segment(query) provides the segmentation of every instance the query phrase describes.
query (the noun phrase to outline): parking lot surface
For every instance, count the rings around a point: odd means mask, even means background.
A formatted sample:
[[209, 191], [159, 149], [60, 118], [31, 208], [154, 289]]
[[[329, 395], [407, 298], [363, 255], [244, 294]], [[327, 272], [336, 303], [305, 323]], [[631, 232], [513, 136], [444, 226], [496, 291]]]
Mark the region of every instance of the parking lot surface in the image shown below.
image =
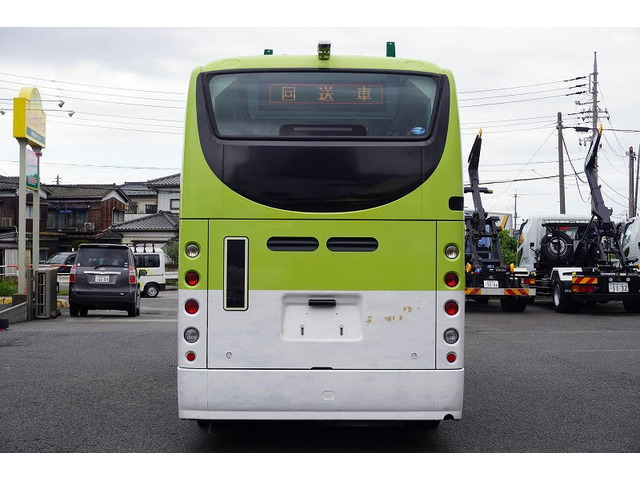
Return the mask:
[[178, 419], [176, 384], [176, 339], [177, 291], [167, 291], [152, 299], [143, 299], [140, 317], [128, 318], [125, 312], [93, 311], [86, 317], [70, 317], [66, 308], [58, 319], [19, 323], [0, 333], [0, 404], [2, 408], [0, 443], [3, 452], [640, 452], [640, 315], [626, 314], [620, 304], [595, 305], [577, 315], [555, 314], [549, 301], [537, 301], [522, 313], [502, 313], [498, 302], [467, 306], [465, 400], [462, 421], [444, 421], [436, 431], [423, 431], [402, 426], [353, 427], [312, 423], [260, 422], [216, 428], [207, 435], [192, 422]]

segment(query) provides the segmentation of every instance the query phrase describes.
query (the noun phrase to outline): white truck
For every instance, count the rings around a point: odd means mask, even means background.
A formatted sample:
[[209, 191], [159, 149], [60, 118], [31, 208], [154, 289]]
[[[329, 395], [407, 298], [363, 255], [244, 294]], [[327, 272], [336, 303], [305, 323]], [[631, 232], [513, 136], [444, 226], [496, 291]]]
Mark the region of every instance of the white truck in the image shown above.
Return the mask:
[[158, 249], [158, 251], [144, 252], [136, 252], [134, 249], [134, 256], [136, 263], [136, 267], [138, 271], [140, 288], [143, 296], [153, 298], [157, 297], [160, 291], [166, 290], [166, 261], [165, 254], [162, 250]]

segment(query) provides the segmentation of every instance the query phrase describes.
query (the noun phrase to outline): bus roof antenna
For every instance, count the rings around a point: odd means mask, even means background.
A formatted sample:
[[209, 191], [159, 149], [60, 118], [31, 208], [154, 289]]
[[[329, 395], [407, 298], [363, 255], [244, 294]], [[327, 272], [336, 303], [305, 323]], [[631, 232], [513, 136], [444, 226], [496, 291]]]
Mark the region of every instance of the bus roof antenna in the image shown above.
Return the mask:
[[328, 60], [330, 57], [331, 42], [329, 41], [319, 41], [318, 46], [318, 58], [321, 60]]

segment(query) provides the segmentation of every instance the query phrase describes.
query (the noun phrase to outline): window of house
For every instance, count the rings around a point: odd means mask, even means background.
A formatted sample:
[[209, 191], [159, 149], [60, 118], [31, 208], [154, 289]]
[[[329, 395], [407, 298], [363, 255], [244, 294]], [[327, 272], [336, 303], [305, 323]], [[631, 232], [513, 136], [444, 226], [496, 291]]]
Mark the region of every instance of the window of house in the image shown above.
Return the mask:
[[170, 210], [175, 211], [173, 210], [178, 211], [179, 209], [179, 199], [171, 199], [170, 202]]
[[113, 213], [113, 224], [125, 222], [124, 221], [124, 211], [118, 210], [114, 210]]

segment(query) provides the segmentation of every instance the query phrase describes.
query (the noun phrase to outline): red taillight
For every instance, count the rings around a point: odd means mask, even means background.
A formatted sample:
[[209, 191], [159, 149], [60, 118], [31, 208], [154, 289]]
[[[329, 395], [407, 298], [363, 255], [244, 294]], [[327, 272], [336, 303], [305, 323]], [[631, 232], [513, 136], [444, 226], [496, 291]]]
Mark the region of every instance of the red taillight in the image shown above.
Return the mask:
[[135, 267], [133, 266], [129, 266], [129, 284], [135, 284], [137, 283], [136, 272]]
[[575, 293], [591, 293], [595, 292], [595, 286], [593, 285], [573, 285], [572, 288], [572, 292]]
[[189, 314], [193, 314], [197, 313], [199, 309], [199, 305], [197, 301], [193, 300], [188, 300], [185, 304], [185, 311]]
[[75, 282], [76, 272], [76, 267], [75, 265], [70, 269], [69, 282], [69, 283], [73, 283]]
[[193, 362], [196, 358], [196, 354], [192, 351], [188, 351], [186, 355], [186, 359], [191, 362]]
[[529, 285], [535, 285], [535, 278], [527, 277], [523, 279], [523, 283]]
[[455, 353], [451, 352], [449, 353], [448, 353], [446, 358], [449, 363], [454, 363], [457, 359], [457, 357]]
[[454, 315], [458, 313], [459, 309], [457, 302], [453, 301], [448, 301], [445, 305], [445, 312], [449, 315]]
[[188, 272], [185, 276], [185, 280], [188, 286], [194, 286], [198, 284], [199, 280], [199, 276], [197, 272], [196, 272], [190, 271], [192, 272]]
[[445, 274], [445, 282], [447, 286], [452, 288], [458, 285], [459, 281], [459, 278], [457, 274], [453, 272], [452, 272]]

